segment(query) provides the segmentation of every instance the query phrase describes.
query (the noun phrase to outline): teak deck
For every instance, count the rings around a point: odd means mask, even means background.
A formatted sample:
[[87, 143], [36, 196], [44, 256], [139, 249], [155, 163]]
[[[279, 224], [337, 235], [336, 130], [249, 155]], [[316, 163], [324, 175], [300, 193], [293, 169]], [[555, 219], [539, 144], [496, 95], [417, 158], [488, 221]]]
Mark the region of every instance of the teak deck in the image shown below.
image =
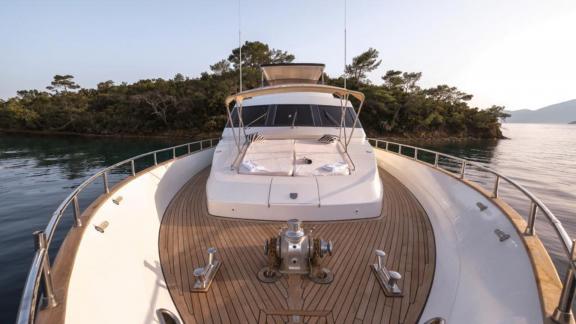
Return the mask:
[[[294, 320], [296, 314], [304, 323], [417, 323], [426, 302], [432, 283], [435, 266], [435, 246], [432, 228], [425, 212], [413, 195], [397, 180], [385, 171], [379, 170], [384, 186], [384, 200], [381, 216], [375, 219], [324, 223], [304, 223], [305, 228], [313, 228], [313, 236], [334, 241], [334, 254], [323, 259], [322, 266], [330, 268], [334, 274], [334, 281], [329, 284], [317, 284], [299, 276], [286, 276], [276, 283], [266, 284], [257, 280], [257, 272], [267, 264], [262, 248], [265, 240], [277, 234], [283, 222], [248, 221], [216, 217], [207, 214], [205, 187], [209, 172], [208, 168], [192, 178], [173, 199], [162, 220], [159, 246], [162, 267], [169, 290], [183, 320], [188, 323], [282, 323]], [[374, 249], [383, 249], [387, 254], [386, 267], [403, 275], [399, 285], [403, 291], [403, 297], [386, 297], [369, 266], [376, 262]], [[217, 257], [223, 263], [207, 293], [194, 293], [189, 290], [194, 283], [193, 270], [207, 263], [207, 248], [212, 246], [218, 249]]]

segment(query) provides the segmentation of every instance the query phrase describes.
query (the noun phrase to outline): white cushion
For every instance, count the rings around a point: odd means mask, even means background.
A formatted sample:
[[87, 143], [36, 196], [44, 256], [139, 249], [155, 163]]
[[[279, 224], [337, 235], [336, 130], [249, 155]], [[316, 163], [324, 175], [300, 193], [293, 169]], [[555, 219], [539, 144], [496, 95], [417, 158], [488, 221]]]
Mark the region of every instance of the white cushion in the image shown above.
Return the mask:
[[[269, 153], [254, 153], [248, 152], [240, 166], [240, 174], [247, 174], [269, 175], [286, 176], [291, 176], [293, 173], [293, 152]], [[249, 165], [254, 165], [254, 168], [249, 167]]]
[[336, 142], [325, 144], [327, 143], [322, 143], [316, 140], [295, 140], [295, 151], [298, 153], [340, 153], [338, 145], [340, 145]]
[[247, 153], [283, 153], [281, 152], [288, 153], [292, 153], [294, 149], [294, 140], [264, 140], [251, 143], [248, 149]]
[[[294, 173], [295, 176], [320, 176], [343, 175], [349, 175], [349, 168], [346, 162], [340, 153], [296, 153], [296, 161]], [[305, 164], [303, 159], [308, 159], [313, 162], [310, 164]]]

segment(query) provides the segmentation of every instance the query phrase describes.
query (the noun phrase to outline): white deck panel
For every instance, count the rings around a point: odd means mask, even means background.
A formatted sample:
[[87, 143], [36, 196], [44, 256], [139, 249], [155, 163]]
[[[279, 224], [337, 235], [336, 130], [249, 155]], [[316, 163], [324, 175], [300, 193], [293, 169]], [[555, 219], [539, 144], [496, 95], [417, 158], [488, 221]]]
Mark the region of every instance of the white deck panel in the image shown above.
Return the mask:
[[[380, 150], [375, 150], [379, 165], [401, 181], [415, 195], [426, 211], [433, 226], [437, 251], [435, 277], [428, 301], [421, 318], [421, 322], [437, 316], [444, 318], [449, 323], [542, 323], [542, 316], [539, 294], [529, 256], [514, 226], [499, 208], [477, 191], [456, 179], [419, 162]], [[502, 243], [494, 232], [498, 228], [511, 236]], [[477, 206], [478, 201], [489, 208], [482, 211]]]

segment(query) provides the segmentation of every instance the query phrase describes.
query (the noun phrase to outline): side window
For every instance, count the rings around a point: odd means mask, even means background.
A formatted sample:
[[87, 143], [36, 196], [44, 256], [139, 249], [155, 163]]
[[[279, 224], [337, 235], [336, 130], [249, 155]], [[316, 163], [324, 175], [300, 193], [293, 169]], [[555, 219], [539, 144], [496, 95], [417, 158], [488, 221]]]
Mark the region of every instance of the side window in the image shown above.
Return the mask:
[[[234, 127], [237, 127], [238, 125], [238, 116], [237, 109], [235, 106], [231, 112], [232, 119]], [[228, 118], [228, 116], [226, 116], [227, 118], [227, 122], [226, 126], [227, 128], [231, 127], [230, 122], [230, 121]]]
[[[262, 127], [266, 126], [266, 123], [270, 110], [268, 105], [262, 105], [258, 106], [244, 106], [242, 110], [243, 122], [245, 127]], [[233, 122], [235, 127], [239, 126], [237, 106], [231, 112]], [[230, 123], [228, 121], [226, 127], [230, 127]]]
[[319, 108], [321, 124], [325, 127], [339, 127], [341, 120], [341, 107], [333, 106], [328, 106], [320, 105]]
[[[319, 109], [321, 124], [324, 127], [340, 127], [341, 120], [342, 114], [342, 108], [339, 106], [328, 106], [320, 105]], [[345, 114], [345, 120], [344, 122], [346, 127], [352, 127], [354, 123], [354, 119], [356, 115], [353, 108], [348, 107]], [[361, 127], [360, 123], [359, 121], [355, 127]]]
[[[346, 126], [349, 127], [353, 127], [354, 125], [354, 121], [356, 117], [356, 113], [353, 108], [349, 107], [347, 110], [348, 113], [346, 115]], [[356, 128], [362, 128], [360, 121], [360, 119], [359, 118], [356, 124]]]

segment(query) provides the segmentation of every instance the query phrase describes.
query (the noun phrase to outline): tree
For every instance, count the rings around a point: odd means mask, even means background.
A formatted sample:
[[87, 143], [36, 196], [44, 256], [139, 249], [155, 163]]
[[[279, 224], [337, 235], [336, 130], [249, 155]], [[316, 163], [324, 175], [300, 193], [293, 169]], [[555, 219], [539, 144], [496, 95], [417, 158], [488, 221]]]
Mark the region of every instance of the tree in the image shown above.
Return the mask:
[[165, 126], [169, 126], [168, 118], [168, 114], [171, 108], [177, 105], [177, 100], [174, 96], [165, 94], [158, 91], [153, 91], [147, 93], [135, 96], [135, 99], [141, 101], [147, 105], [152, 109], [152, 114], [159, 118]]
[[74, 76], [70, 75], [55, 75], [53, 80], [51, 83], [51, 85], [46, 87], [47, 89], [56, 93], [59, 93], [60, 88], [61, 90], [62, 88], [65, 93], [70, 89], [71, 90], [79, 89], [81, 87], [73, 81]]
[[[130, 84], [124, 82], [116, 84], [111, 80], [99, 83], [95, 89], [80, 89], [71, 75], [56, 75], [49, 88], [51, 92], [32, 90], [18, 91], [15, 97], [0, 101], [0, 128], [9, 128], [23, 130], [46, 130], [98, 134], [150, 134], [168, 132], [197, 138], [216, 135], [221, 132], [227, 120], [224, 104], [225, 97], [238, 90], [238, 47], [228, 57], [210, 66], [210, 71], [202, 73], [199, 77], [189, 78], [179, 73], [169, 80], [157, 79], [143, 80]], [[470, 106], [472, 96], [448, 85], [440, 85], [428, 88], [419, 87], [421, 73], [390, 70], [382, 76], [383, 84], [370, 84], [366, 76], [381, 64], [376, 50], [370, 49], [353, 59], [346, 72], [351, 77], [350, 88], [362, 91], [366, 97], [364, 112], [360, 117], [363, 127], [370, 136], [420, 136], [439, 137], [443, 136], [489, 138], [501, 138], [500, 119], [507, 115], [502, 107], [498, 106], [482, 109]], [[269, 63], [285, 63], [294, 61], [294, 55], [282, 50], [272, 49], [262, 42], [246, 42], [243, 47], [243, 88], [248, 89], [261, 85], [259, 65]], [[324, 78], [327, 84], [343, 86], [343, 77], [331, 78], [325, 74]]]
[[497, 118], [501, 118], [503, 119], [507, 118], [511, 116], [512, 115], [506, 112], [505, 111], [505, 107], [503, 106], [492, 105], [490, 108], [486, 109], [488, 112]]
[[[260, 65], [265, 64], [290, 63], [295, 59], [294, 55], [288, 53], [288, 52], [275, 49], [270, 49], [268, 45], [257, 41], [254, 42], [246, 41], [242, 47], [242, 66], [249, 68], [258, 68]], [[233, 65], [235, 70], [239, 68], [239, 58], [240, 52], [239, 48], [235, 48], [229, 56], [228, 61]]]
[[108, 80], [108, 81], [98, 83], [97, 85], [97, 89], [101, 91], [104, 91], [113, 87], [114, 86], [114, 82], [112, 80]]
[[220, 76], [230, 71], [231, 70], [230, 65], [231, 65], [229, 61], [225, 60], [222, 60], [212, 65], [210, 65], [210, 70], [211, 70], [213, 74]]
[[437, 101], [442, 101], [451, 103], [455, 103], [465, 101], [470, 101], [473, 97], [473, 95], [467, 94], [458, 90], [456, 87], [451, 87], [447, 85], [439, 85], [433, 88], [427, 89], [424, 91], [427, 96]]
[[185, 78], [181, 73], [177, 73], [174, 77], [173, 81], [174, 80], [176, 82], [182, 82], [186, 79]]
[[384, 82], [384, 86], [390, 89], [399, 89], [405, 92], [416, 92], [420, 90], [417, 84], [422, 76], [422, 73], [410, 73], [393, 70], [388, 70], [382, 78]]
[[378, 60], [379, 52], [373, 48], [369, 48], [368, 50], [357, 56], [353, 58], [351, 65], [346, 65], [345, 69], [345, 73], [352, 79], [358, 82], [365, 83], [370, 83], [367, 79], [367, 73], [371, 72], [378, 68], [381, 63], [381, 60]]

